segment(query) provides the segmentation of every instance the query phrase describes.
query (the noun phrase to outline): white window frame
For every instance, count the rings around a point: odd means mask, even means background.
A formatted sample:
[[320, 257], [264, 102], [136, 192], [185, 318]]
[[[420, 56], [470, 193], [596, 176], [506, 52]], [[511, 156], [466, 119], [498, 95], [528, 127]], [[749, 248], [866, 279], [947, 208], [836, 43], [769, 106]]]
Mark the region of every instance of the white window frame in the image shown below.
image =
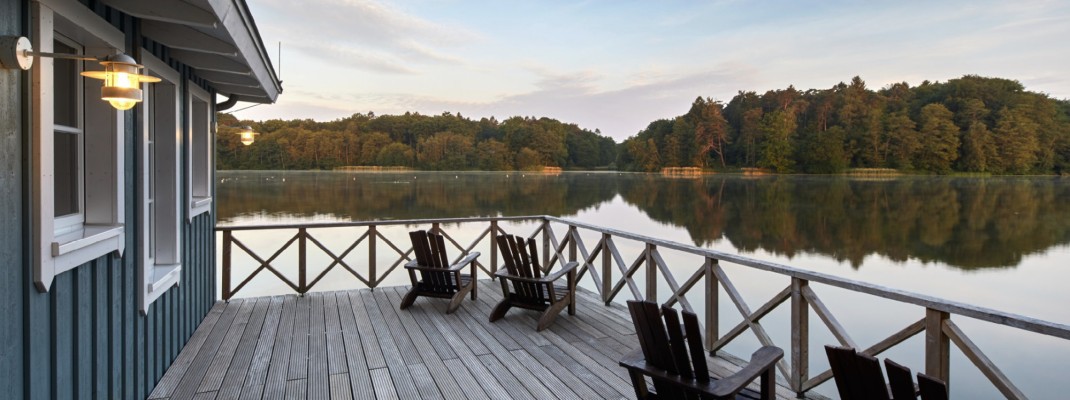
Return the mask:
[[[143, 50], [141, 62], [146, 68], [146, 73], [161, 78], [161, 82], [143, 85], [144, 100], [140, 107], [142, 125], [140, 130], [141, 144], [138, 153], [138, 198], [141, 204], [139, 216], [140, 235], [138, 240], [140, 251], [138, 274], [141, 288], [139, 302], [141, 313], [147, 313], [150, 305], [170, 288], [179, 284], [182, 266], [182, 213], [184, 208], [180, 202], [182, 185], [182, 164], [181, 155], [183, 138], [182, 125], [183, 104], [181, 100], [182, 88], [180, 74], [162, 61]], [[164, 99], [159, 98], [156, 91], [172, 87], [172, 95]], [[156, 107], [172, 105], [174, 110], [164, 109], [161, 113]]]
[[[33, 252], [34, 282], [39, 291], [48, 291], [57, 275], [115, 251], [122, 255], [125, 245], [124, 218], [124, 113], [113, 108], [98, 97], [100, 82], [92, 79], [83, 79], [83, 96], [82, 156], [83, 168], [80, 179], [82, 208], [76, 221], [55, 217], [54, 159], [55, 155], [54, 131], [54, 62], [53, 58], [37, 57], [31, 70], [31, 143]], [[81, 45], [88, 56], [103, 56], [125, 47], [124, 34], [78, 2], [59, 0], [38, 0], [30, 3], [32, 28], [30, 34], [33, 47], [42, 52], [52, 52], [56, 32]], [[100, 65], [86, 61], [83, 68], [96, 69]]]
[[[187, 175], [188, 179], [187, 188], [189, 209], [188, 214], [188, 221], [203, 213], [210, 212], [213, 200], [212, 195], [212, 183], [214, 144], [214, 136], [212, 126], [212, 106], [211, 97], [207, 91], [201, 88], [191, 81], [187, 81], [186, 85], [188, 89], [188, 101], [187, 105], [189, 126], [187, 137], [188, 149], [187, 166]], [[204, 103], [203, 118], [203, 123], [197, 123], [199, 110], [195, 106], [197, 102]]]

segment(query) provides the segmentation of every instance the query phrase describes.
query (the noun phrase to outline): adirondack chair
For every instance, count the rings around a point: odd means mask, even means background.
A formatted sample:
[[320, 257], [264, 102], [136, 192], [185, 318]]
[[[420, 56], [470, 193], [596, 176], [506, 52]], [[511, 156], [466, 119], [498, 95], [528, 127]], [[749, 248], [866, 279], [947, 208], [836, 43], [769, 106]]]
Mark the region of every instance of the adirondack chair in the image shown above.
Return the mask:
[[[460, 305], [466, 294], [471, 293], [471, 300], [477, 299], [477, 268], [474, 261], [481, 253], [472, 252], [453, 265], [449, 264], [446, 254], [444, 240], [442, 235], [420, 231], [414, 231], [409, 233], [416, 258], [403, 266], [408, 270], [412, 286], [409, 292], [402, 298], [400, 309], [405, 309], [412, 305], [417, 297], [421, 296], [451, 299], [447, 308], [447, 314], [453, 313]], [[471, 269], [469, 274], [463, 274], [462, 270], [469, 265]]]
[[[783, 350], [773, 346], [765, 346], [753, 353], [750, 362], [736, 373], [718, 380], [710, 376], [697, 316], [692, 312], [683, 311], [683, 332], [676, 309], [661, 306], [660, 315], [657, 303], [642, 301], [627, 301], [641, 349], [626, 356], [618, 363], [627, 369], [638, 399], [735, 399], [738, 393], [764, 400], [775, 399], [775, 365], [783, 356]], [[760, 377], [760, 392], [756, 393], [745, 387]], [[650, 377], [654, 386], [653, 390], [647, 387], [645, 377]]]
[[[491, 322], [500, 320], [512, 306], [544, 312], [538, 320], [537, 331], [541, 331], [550, 326], [558, 314], [567, 306], [569, 315], [575, 315], [575, 306], [576, 262], [570, 262], [554, 272], [545, 276], [538, 260], [538, 253], [534, 240], [511, 235], [501, 235], [496, 237], [498, 246], [504, 260], [505, 268], [497, 270], [495, 274], [501, 283], [504, 298], [492, 311], [489, 318]], [[554, 285], [562, 276], [566, 277], [566, 286]]]

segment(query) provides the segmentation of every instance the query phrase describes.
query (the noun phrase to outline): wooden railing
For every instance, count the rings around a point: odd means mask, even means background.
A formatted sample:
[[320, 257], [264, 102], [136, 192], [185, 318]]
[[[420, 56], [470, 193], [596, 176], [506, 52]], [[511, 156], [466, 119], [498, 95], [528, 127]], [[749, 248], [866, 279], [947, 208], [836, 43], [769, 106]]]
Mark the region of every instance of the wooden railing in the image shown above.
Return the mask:
[[[810, 373], [810, 308], [839, 343], [875, 356], [919, 334], [924, 334], [924, 372], [949, 382], [951, 343], [955, 345], [978, 370], [1008, 399], [1027, 398], [952, 319], [969, 318], [1070, 341], [1070, 326], [995, 310], [908, 292], [775, 263], [550, 216], [519, 217], [435, 219], [292, 225], [216, 227], [222, 235], [222, 296], [228, 300], [258, 275], [266, 271], [273, 274], [297, 293], [306, 293], [334, 268], [343, 268], [366, 286], [375, 289], [400, 265], [409, 260], [412, 252], [406, 236], [401, 247], [379, 232], [378, 227], [403, 225], [419, 229], [429, 228], [444, 235], [457, 252], [456, 259], [476, 250], [489, 252], [489, 264], [478, 259], [477, 266], [491, 277], [498, 267], [498, 253], [492, 237], [505, 232], [500, 225], [504, 222], [537, 223], [529, 238], [541, 238], [543, 266], [548, 271], [555, 265], [577, 260], [580, 264], [578, 280], [597, 292], [605, 303], [630, 299], [647, 299], [703, 314], [707, 350], [714, 354], [732, 357], [721, 350], [749, 329], [762, 345], [776, 345], [760, 321], [786, 302], [790, 310], [790, 353], [776, 366], [785, 384], [801, 395], [832, 378], [831, 370]], [[924, 308], [916, 321], [869, 346], [856, 342], [813, 289], [812, 282]], [[790, 278], [790, 283], [757, 308], [751, 308], [724, 269], [728, 263]], [[295, 234], [268, 258], [262, 258], [234, 235], [256, 230], [296, 230]], [[336, 254], [309, 232], [317, 228], [362, 227], [365, 231], [342, 252]], [[235, 248], [251, 256], [260, 265], [232, 287], [232, 253]], [[290, 281], [273, 263], [277, 257], [296, 243], [298, 250], [298, 282]], [[468, 245], [459, 244], [443, 227], [486, 223], [486, 228]], [[741, 322], [722, 332], [719, 322], [721, 289], [741, 316]], [[678, 278], [663, 257], [665, 250], [694, 259], [693, 266], [682, 280]], [[309, 244], [325, 253], [332, 261], [310, 281], [307, 277]], [[343, 259], [367, 240], [368, 264], [361, 269], [348, 264]], [[380, 242], [399, 256], [382, 271], [377, 262], [377, 249]], [[635, 258], [624, 258], [618, 244], [620, 240], [638, 243], [642, 249]], [[697, 287], [703, 292], [701, 309], [692, 305], [686, 296]], [[588, 247], [580, 232], [600, 237], [593, 246]], [[659, 285], [670, 290], [667, 296], [658, 296]], [[559, 239], [554, 224], [567, 231]], [[625, 299], [618, 298], [623, 291]]]

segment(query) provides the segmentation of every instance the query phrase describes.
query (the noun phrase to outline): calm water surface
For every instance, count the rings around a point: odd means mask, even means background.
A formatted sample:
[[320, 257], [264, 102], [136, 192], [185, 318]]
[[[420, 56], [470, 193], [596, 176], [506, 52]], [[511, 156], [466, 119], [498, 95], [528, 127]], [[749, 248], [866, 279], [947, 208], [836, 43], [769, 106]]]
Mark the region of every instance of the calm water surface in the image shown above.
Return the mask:
[[[665, 239], [758, 258], [886, 286], [1063, 323], [1070, 323], [1070, 293], [1065, 289], [1070, 278], [1070, 179], [1047, 177], [1025, 178], [971, 178], [915, 177], [868, 179], [838, 177], [709, 175], [696, 178], [672, 178], [654, 174], [580, 173], [557, 174], [458, 172], [355, 173], [351, 172], [223, 172], [218, 173], [218, 219], [220, 225], [272, 224], [311, 221], [338, 221], [550, 214]], [[955, 320], [1028, 395], [1055, 399], [1070, 391], [1058, 376], [1070, 355], [1070, 347], [1064, 341], [961, 318]], [[826, 287], [815, 290], [859, 343], [873, 344], [923, 316], [918, 309]], [[785, 286], [787, 280], [738, 268], [729, 271], [753, 310]], [[986, 397], [999, 396], [954, 348], [952, 366], [955, 396]], [[886, 354], [920, 369], [923, 337], [917, 336]], [[777, 315], [787, 316], [786, 305], [770, 314], [768, 328], [775, 341], [785, 348], [790, 342]], [[818, 344], [830, 337], [816, 316], [811, 317], [812, 354], [822, 355]], [[722, 333], [741, 320], [722, 293]], [[826, 365], [822, 357], [811, 356], [811, 372], [820, 372]], [[743, 340], [741, 349], [758, 342]]]

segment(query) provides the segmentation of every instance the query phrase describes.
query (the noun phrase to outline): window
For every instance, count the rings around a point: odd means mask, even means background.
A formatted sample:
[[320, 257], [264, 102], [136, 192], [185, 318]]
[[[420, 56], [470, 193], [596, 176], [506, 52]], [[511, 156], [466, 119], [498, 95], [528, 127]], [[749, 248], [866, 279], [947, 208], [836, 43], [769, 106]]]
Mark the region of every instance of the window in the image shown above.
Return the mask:
[[[39, 290], [48, 291], [55, 276], [107, 254], [123, 251], [125, 242], [123, 207], [124, 186], [123, 177], [124, 115], [99, 99], [102, 81], [81, 78], [80, 71], [101, 69], [99, 63], [41, 57], [36, 60], [31, 71], [32, 145], [31, 167], [34, 281]], [[30, 2], [33, 31], [29, 32], [33, 46], [37, 51], [101, 56], [124, 47], [124, 34], [77, 2]]]
[[189, 219], [211, 210], [212, 199], [211, 187], [213, 166], [212, 161], [213, 148], [210, 98], [209, 93], [192, 82], [186, 82], [189, 90], [189, 101], [188, 105], [190, 126], [187, 140], [190, 145], [188, 158], [189, 200]]
[[145, 98], [141, 108], [144, 114], [140, 155], [140, 218], [141, 236], [139, 240], [142, 255], [140, 272], [142, 285], [142, 294], [140, 300], [141, 312], [147, 312], [149, 305], [169, 288], [178, 284], [181, 270], [181, 245], [180, 170], [181, 163], [180, 156], [182, 137], [180, 126], [179, 95], [179, 74], [165, 63], [145, 52], [142, 61], [149, 74], [161, 78], [161, 82], [143, 85]]

